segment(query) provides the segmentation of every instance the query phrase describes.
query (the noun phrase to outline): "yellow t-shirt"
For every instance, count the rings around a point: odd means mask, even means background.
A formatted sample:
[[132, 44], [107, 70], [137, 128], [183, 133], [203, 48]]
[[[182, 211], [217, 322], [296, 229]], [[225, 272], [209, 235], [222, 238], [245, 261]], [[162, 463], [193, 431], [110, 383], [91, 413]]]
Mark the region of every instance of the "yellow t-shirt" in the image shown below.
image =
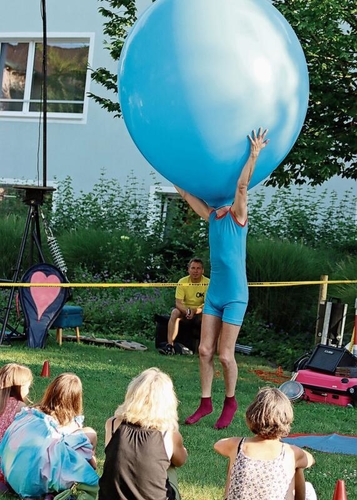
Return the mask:
[[[195, 308], [201, 307], [204, 303], [205, 297], [210, 279], [202, 275], [200, 283], [194, 284], [190, 286], [177, 286], [176, 291], [175, 298], [182, 300], [185, 306]], [[190, 276], [186, 276], [178, 281], [178, 285], [183, 284], [192, 283]]]

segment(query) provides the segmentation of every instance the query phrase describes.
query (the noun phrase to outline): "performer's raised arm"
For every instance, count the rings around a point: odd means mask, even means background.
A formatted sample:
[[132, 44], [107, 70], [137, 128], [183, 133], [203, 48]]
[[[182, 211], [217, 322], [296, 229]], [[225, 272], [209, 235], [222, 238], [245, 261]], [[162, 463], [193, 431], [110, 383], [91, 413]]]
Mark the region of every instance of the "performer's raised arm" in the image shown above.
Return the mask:
[[262, 131], [262, 128], [260, 128], [257, 135], [255, 130], [253, 130], [252, 135], [248, 135], [250, 142], [250, 154], [248, 159], [242, 170], [239, 178], [237, 184], [234, 201], [232, 206], [232, 210], [237, 219], [240, 223], [244, 224], [247, 218], [247, 195], [249, 184], [255, 168], [256, 162], [261, 150], [267, 145], [269, 141], [266, 137], [268, 130]]
[[210, 212], [211, 212], [212, 208], [207, 205], [204, 201], [192, 195], [186, 191], [182, 189], [177, 186], [175, 186], [176, 189], [181, 196], [190, 206], [197, 214], [205, 220], [208, 221]]

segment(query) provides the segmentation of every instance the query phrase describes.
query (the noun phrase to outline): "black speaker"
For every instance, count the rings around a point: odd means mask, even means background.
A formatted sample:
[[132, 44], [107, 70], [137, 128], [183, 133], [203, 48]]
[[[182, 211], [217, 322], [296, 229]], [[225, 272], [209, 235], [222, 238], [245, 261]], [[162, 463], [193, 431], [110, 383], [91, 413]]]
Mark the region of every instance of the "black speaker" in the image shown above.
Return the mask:
[[305, 365], [304, 368], [331, 374], [335, 373], [337, 367], [357, 367], [357, 359], [351, 352], [344, 348], [339, 348], [334, 346], [330, 346], [319, 344], [315, 348], [309, 359]]

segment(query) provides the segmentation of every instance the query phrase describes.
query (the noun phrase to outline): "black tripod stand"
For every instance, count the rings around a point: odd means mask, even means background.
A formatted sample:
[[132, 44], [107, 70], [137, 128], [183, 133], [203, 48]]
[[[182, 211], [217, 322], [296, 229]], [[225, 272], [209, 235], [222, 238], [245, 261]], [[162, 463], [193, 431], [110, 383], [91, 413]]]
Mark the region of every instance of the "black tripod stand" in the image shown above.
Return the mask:
[[[36, 245], [39, 263], [46, 262], [42, 251], [39, 218], [39, 207], [43, 204], [45, 194], [54, 191], [53, 187], [34, 186], [22, 185], [15, 186], [15, 188], [23, 191], [23, 202], [29, 206], [19, 252], [12, 280], [11, 283], [17, 283], [20, 273], [25, 249], [29, 234], [31, 235], [29, 254], [30, 265], [34, 264], [34, 250]], [[5, 312], [4, 318], [0, 318], [0, 325], [2, 322], [2, 327], [0, 337], [0, 345], [2, 345], [5, 336], [13, 300], [15, 293], [15, 287], [11, 287], [9, 296]], [[14, 327], [9, 327], [10, 337], [15, 331]]]

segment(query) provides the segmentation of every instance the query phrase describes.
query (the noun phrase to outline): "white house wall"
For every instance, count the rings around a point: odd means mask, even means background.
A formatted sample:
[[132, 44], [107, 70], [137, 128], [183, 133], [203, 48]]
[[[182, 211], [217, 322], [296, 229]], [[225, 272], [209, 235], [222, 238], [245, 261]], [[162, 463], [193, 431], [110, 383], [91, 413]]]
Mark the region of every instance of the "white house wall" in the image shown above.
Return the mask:
[[[48, 120], [47, 131], [47, 179], [52, 182], [56, 176], [59, 182], [67, 176], [71, 177], [76, 190], [89, 191], [99, 178], [101, 169], [105, 169], [108, 178], [116, 178], [123, 184], [131, 172], [148, 187], [153, 183], [151, 175], [152, 169], [139, 152], [133, 143], [122, 120], [104, 110], [93, 100], [89, 100], [86, 119], [84, 123], [55, 122]], [[38, 121], [29, 121], [25, 119], [12, 119], [0, 118], [0, 178], [9, 178], [42, 181], [42, 145], [38, 146], [39, 136], [42, 141], [42, 133], [39, 129]], [[103, 45], [103, 23], [105, 19], [98, 11], [99, 6], [106, 4], [95, 0], [46, 0], [47, 33], [81, 33], [92, 34], [94, 41], [92, 68], [103, 66], [113, 72], [117, 72], [117, 66]], [[41, 0], [10, 0], [3, 7], [0, 18], [0, 36], [11, 33], [27, 34], [32, 33], [42, 34]], [[103, 87], [90, 82], [90, 91], [103, 96], [108, 95]], [[141, 0], [139, 4], [140, 9], [151, 3]], [[168, 184], [160, 175], [156, 174], [156, 180]], [[38, 170], [38, 156], [40, 166]]]
[[[98, 180], [101, 169], [105, 169], [108, 178], [116, 178], [123, 184], [131, 172], [148, 187], [153, 184], [152, 174], [153, 170], [136, 148], [129, 135], [122, 119], [113, 118], [113, 114], [102, 109], [93, 100], [89, 100], [87, 113], [84, 123], [48, 122], [47, 141], [47, 179], [49, 183], [56, 178], [59, 182], [67, 176], [71, 177], [76, 190], [89, 191]], [[32, 180], [42, 185], [42, 143], [38, 146], [42, 135], [37, 121], [5, 119], [0, 117], [0, 179]], [[110, 58], [109, 52], [104, 48], [103, 23], [105, 19], [98, 11], [98, 7], [107, 5], [97, 0], [46, 0], [47, 22], [47, 33], [85, 33], [94, 36], [92, 68], [103, 66], [115, 74], [118, 65]], [[6, 33], [16, 33], [24, 35], [31, 33], [42, 34], [41, 0], [3, 0], [0, 18], [0, 38]], [[336, 176], [316, 190], [327, 188], [342, 193], [347, 189], [353, 189], [356, 193], [356, 181], [341, 179]], [[90, 81], [90, 91], [99, 95], [111, 97], [104, 88]], [[137, 0], [139, 13], [151, 4], [151, 0]], [[171, 184], [156, 172], [155, 179], [163, 184], [169, 192]]]

